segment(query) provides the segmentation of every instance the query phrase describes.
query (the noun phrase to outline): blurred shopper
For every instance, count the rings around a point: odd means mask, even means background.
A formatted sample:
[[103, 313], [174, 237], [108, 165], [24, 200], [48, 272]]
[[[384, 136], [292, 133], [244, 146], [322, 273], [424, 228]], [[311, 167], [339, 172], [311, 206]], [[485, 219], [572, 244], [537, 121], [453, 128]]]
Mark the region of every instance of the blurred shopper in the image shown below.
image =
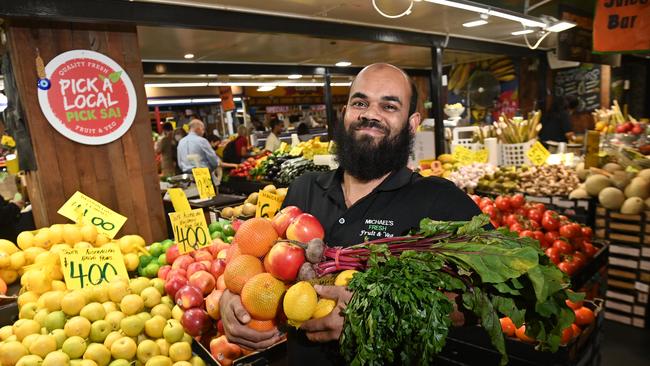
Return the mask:
[[191, 173], [192, 168], [198, 168], [203, 167], [207, 168], [212, 172], [219, 166], [219, 160], [215, 152], [209, 142], [203, 136], [205, 132], [205, 126], [203, 122], [197, 119], [195, 119], [189, 122], [189, 134], [180, 140], [177, 147], [178, 161], [180, 169], [183, 173]]
[[169, 177], [176, 174], [175, 149], [173, 142], [173, 127], [171, 123], [165, 122], [162, 127], [162, 133], [155, 145], [155, 152], [161, 156], [161, 175], [164, 177]]
[[573, 138], [574, 134], [572, 130], [570, 118], [571, 114], [574, 112], [578, 105], [577, 99], [573, 97], [566, 97], [556, 96], [550, 109], [542, 118], [542, 128], [539, 134], [540, 141], [568, 142]]
[[15, 243], [17, 236], [17, 226], [20, 219], [21, 211], [24, 206], [24, 201], [15, 199], [7, 201], [0, 194], [0, 239], [4, 239], [9, 240]]
[[282, 121], [276, 118], [273, 118], [270, 123], [271, 131], [266, 139], [265, 150], [272, 152], [276, 150], [280, 147], [281, 143], [280, 139], [280, 135], [284, 129]]

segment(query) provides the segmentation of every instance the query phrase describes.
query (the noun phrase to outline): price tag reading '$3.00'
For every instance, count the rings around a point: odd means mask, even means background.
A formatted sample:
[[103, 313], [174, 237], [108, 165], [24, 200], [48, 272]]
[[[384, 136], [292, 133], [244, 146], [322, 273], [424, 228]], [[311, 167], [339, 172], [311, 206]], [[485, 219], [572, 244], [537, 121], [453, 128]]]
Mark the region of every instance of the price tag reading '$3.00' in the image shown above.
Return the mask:
[[112, 239], [126, 222], [127, 218], [106, 207], [100, 203], [78, 191], [70, 197], [70, 198], [57, 212], [63, 216], [71, 220], [76, 223], [91, 223], [96, 227], [98, 231]]
[[175, 240], [178, 244], [179, 252], [183, 254], [200, 249], [208, 245], [211, 241], [210, 235], [204, 214], [203, 209], [196, 209], [188, 211], [169, 213], [171, 223]]
[[107, 245], [100, 248], [90, 248], [63, 250], [59, 253], [62, 270], [67, 288], [70, 289], [78, 289], [96, 286], [109, 282], [115, 277], [119, 277], [128, 280], [128, 274], [121, 251], [116, 245]]

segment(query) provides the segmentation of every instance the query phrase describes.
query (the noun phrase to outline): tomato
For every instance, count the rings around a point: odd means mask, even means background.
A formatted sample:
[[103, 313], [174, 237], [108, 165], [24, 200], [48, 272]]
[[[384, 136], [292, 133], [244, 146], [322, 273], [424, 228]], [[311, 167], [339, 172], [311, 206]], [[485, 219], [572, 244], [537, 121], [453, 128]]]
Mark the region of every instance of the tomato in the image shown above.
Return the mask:
[[519, 237], [526, 237], [533, 238], [534, 240], [534, 236], [533, 231], [529, 230], [524, 230], [519, 233]]
[[576, 310], [574, 310], [575, 316], [575, 323], [580, 326], [585, 326], [590, 324], [594, 321], [595, 317], [593, 312], [592, 310], [584, 306]]
[[593, 244], [588, 242], [584, 242], [582, 248], [583, 253], [589, 258], [592, 258], [598, 251], [598, 249], [597, 248], [593, 246]]
[[585, 254], [584, 254], [581, 252], [577, 251], [572, 254], [573, 258], [573, 263], [575, 263], [578, 267], [579, 268], [583, 267], [587, 262]]
[[570, 221], [567, 216], [563, 215], [559, 215], [558, 218], [560, 222], [561, 225], [565, 224], [570, 222]]
[[533, 238], [537, 240], [542, 248], [546, 248], [546, 247], [550, 246], [546, 241], [544, 235], [541, 231], [538, 230], [533, 232]]
[[479, 205], [482, 209], [482, 206], [487, 205], [492, 205], [493, 203], [493, 201], [491, 199], [487, 197], [483, 197], [482, 199], [481, 197], [481, 203]]
[[538, 223], [540, 223], [543, 216], [543, 211], [535, 209], [529, 211], [528, 216], [529, 219]]
[[510, 203], [510, 199], [506, 196], [498, 196], [495, 200], [495, 204], [498, 209], [505, 212], [505, 211], [509, 211], [511, 207]]
[[573, 331], [574, 337], [578, 337], [581, 333], [582, 331], [580, 327], [574, 323], [572, 323], [571, 327]]
[[477, 195], [470, 195], [471, 199], [474, 201], [477, 206], [480, 206], [481, 201], [481, 197]]
[[591, 227], [586, 226], [582, 226], [584, 227], [581, 227], [582, 235], [584, 237], [587, 239], [591, 239], [593, 235], [593, 231]]
[[565, 273], [569, 276], [571, 276], [575, 273], [576, 269], [575, 265], [573, 262], [565, 260], [566, 261], [563, 261], [557, 265], [560, 270]]
[[545, 236], [546, 241], [551, 244], [556, 240], [560, 238], [560, 236], [558, 232], [556, 231], [549, 231], [544, 234]]
[[548, 256], [552, 263], [556, 264], [556, 265], [560, 263], [561, 259], [560, 260], [560, 255], [555, 247], [549, 247], [545, 250], [545, 254]]
[[509, 226], [509, 230], [513, 232], [519, 233], [524, 230], [523, 226], [519, 223], [515, 223], [515, 224]]
[[525, 334], [525, 329], [526, 331], [525, 325], [522, 325], [521, 327], [517, 329], [515, 333], [517, 337], [517, 338], [526, 343], [536, 343], [535, 339]]
[[575, 223], [568, 223], [561, 226], [560, 227], [559, 232], [560, 236], [569, 239], [576, 237], [580, 235], [581, 235], [581, 230], [579, 225]]
[[574, 334], [573, 330], [571, 326], [568, 326], [568, 327], [564, 329], [562, 333], [560, 345], [565, 345], [567, 344], [573, 339], [574, 335]]
[[556, 249], [560, 255], [566, 255], [570, 254], [574, 251], [572, 246], [570, 244], [563, 240], [558, 239], [553, 242], [552, 247]]
[[[554, 231], [558, 229], [559, 227], [559, 221], [556, 214], [552, 211], [548, 210], [550, 211], [546, 211], [542, 219], [541, 224], [544, 229], [548, 231]], [[551, 214], [547, 213], [551, 212]]]
[[529, 220], [528, 223], [528, 227], [532, 230], [537, 230], [541, 228], [540, 224], [536, 221], [532, 220]]
[[542, 203], [534, 203], [533, 205], [533, 209], [540, 211], [543, 214], [546, 210], [546, 206]]
[[571, 239], [570, 240], [571, 244], [575, 247], [574, 248], [582, 250], [581, 249], [583, 248], [584, 238], [581, 236], [577, 237], [575, 237]]
[[512, 321], [509, 317], [504, 317], [500, 319], [500, 321], [501, 327], [504, 334], [509, 337], [515, 336], [516, 328], [515, 324]]
[[506, 216], [505, 217], [505, 223], [508, 227], [514, 224], [519, 222], [519, 216], [515, 214], [510, 214]]
[[521, 194], [516, 194], [510, 198], [510, 204], [512, 208], [516, 209], [522, 207], [525, 203], [525, 199], [523, 195]]
[[491, 218], [489, 219], [496, 221], [497, 217], [501, 216], [497, 208], [493, 205], [486, 205], [482, 208], [482, 212], [486, 214]]
[[520, 207], [516, 209], [514, 213], [522, 217], [527, 217], [530, 210], [524, 207]]
[[568, 307], [572, 309], [572, 310], [576, 310], [583, 306], [583, 302], [581, 301], [577, 303], [572, 302], [571, 300], [567, 299], [565, 301]]

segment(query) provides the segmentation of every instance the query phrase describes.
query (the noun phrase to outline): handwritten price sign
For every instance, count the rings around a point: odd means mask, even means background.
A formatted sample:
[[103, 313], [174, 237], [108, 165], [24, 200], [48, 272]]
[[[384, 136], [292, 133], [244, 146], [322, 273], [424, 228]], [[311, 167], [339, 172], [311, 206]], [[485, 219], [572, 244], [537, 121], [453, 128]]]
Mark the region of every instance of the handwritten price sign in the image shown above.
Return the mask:
[[527, 156], [533, 164], [538, 166], [544, 164], [548, 158], [552, 154], [537, 140], [530, 149], [526, 153]]
[[91, 198], [78, 191], [56, 212], [76, 223], [84, 222], [88, 222], [96, 226], [98, 231], [112, 239], [128, 219]]
[[179, 252], [183, 254], [197, 250], [207, 246], [210, 242], [210, 235], [202, 208], [188, 211], [169, 213], [170, 219], [174, 234], [175, 240], [179, 246]]
[[456, 161], [462, 165], [469, 165], [476, 162], [479, 163], [486, 163], [488, 160], [488, 150], [484, 149], [477, 151], [473, 151], [461, 145], [454, 147], [453, 156], [455, 161]]
[[258, 201], [256, 213], [256, 217], [260, 217], [272, 219], [279, 210], [282, 205], [283, 199], [276, 194], [265, 191], [260, 190], [258, 194]]
[[114, 277], [119, 277], [128, 280], [128, 275], [120, 249], [114, 245], [109, 245], [99, 248], [91, 248], [63, 250], [59, 254], [66, 286], [70, 289], [78, 289], [96, 286], [106, 282], [110, 282]]
[[215, 197], [216, 195], [210, 172], [208, 168], [193, 168], [192, 171], [197, 188], [201, 199], [209, 199]]
[[169, 188], [168, 191], [172, 204], [174, 208], [174, 211], [179, 212], [186, 211], [190, 211], [191, 209], [190, 205], [184, 192], [181, 188]]

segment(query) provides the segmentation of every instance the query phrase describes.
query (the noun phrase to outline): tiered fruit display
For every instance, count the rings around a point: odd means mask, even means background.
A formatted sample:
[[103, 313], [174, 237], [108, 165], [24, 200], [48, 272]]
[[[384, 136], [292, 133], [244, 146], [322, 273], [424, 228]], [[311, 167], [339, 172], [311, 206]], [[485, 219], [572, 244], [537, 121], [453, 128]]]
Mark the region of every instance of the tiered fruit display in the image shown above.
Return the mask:
[[150, 245], [148, 249], [148, 255], [141, 255], [139, 258], [139, 264], [137, 268], [138, 275], [150, 278], [156, 278], [158, 273], [159, 268], [167, 264], [166, 253], [169, 248], [173, 245], [173, 240], [167, 239], [161, 242], [155, 242]]
[[4, 366], [26, 366], [30, 365], [51, 366], [76, 365], [85, 366], [125, 366], [135, 363], [147, 366], [206, 365], [199, 357], [192, 355], [191, 345], [192, 337], [184, 331], [180, 321], [172, 317], [173, 299], [165, 294], [163, 280], [140, 277], [130, 280], [115, 278], [110, 282], [95, 287], [67, 291], [65, 287], [51, 290], [38, 295], [29, 289], [18, 297], [19, 319], [14, 324], [0, 328], [0, 363]]
[[529, 237], [538, 241], [541, 247], [553, 263], [557, 265], [560, 270], [571, 276], [587, 264], [599, 250], [592, 244], [593, 232], [591, 228], [571, 221], [565, 216], [559, 214], [555, 211], [547, 209], [543, 203], [528, 203], [520, 193], [512, 196], [499, 196], [494, 199], [472, 195], [471, 197], [484, 213], [488, 215], [492, 224], [495, 228], [506, 227], [511, 231], [515, 232], [521, 237]]
[[256, 172], [257, 167], [261, 165], [272, 153], [265, 151], [255, 157], [249, 158], [237, 167], [229, 172], [229, 176], [249, 179], [252, 178], [256, 178], [258, 174]]
[[[258, 192], [252, 192], [247, 198], [243, 204], [235, 207], [227, 207], [222, 209], [220, 215], [223, 219], [249, 218], [255, 215], [257, 210], [258, 196]], [[276, 194], [282, 199], [286, 196], [288, 189], [286, 188], [276, 188], [275, 185], [270, 184], [265, 186], [262, 190], [263, 191]], [[222, 240], [227, 241], [223, 237]]]
[[440, 154], [437, 159], [428, 164], [421, 165], [419, 173], [425, 177], [432, 176], [436, 176], [440, 177], [447, 178], [451, 175], [451, 172], [457, 169], [459, 165], [456, 162], [454, 158], [451, 154]]
[[578, 176], [574, 170], [558, 163], [557, 165], [546, 165], [529, 167], [525, 165], [518, 167], [501, 167], [493, 173], [484, 175], [478, 182], [477, 189], [488, 192], [507, 193], [521, 192], [537, 196], [566, 196], [579, 185], [579, 180]]
[[602, 134], [611, 134], [613, 133], [625, 135], [635, 139], [646, 133], [646, 125], [638, 121], [628, 114], [626, 117], [621, 109], [617, 100], [614, 100], [610, 109], [596, 109], [592, 114], [595, 126], [595, 130], [600, 132]]

